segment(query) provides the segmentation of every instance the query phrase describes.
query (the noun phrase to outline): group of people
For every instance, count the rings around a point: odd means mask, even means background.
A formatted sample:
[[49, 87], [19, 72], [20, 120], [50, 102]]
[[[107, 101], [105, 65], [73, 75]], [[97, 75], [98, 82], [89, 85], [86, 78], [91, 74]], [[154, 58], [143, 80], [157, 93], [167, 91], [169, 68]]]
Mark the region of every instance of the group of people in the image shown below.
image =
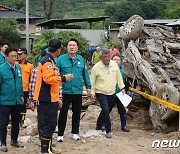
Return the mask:
[[[17, 51], [16, 49], [9, 47], [8, 43], [6, 46], [2, 45], [0, 56], [0, 61], [4, 60], [0, 66], [0, 129], [1, 151], [6, 152], [8, 151], [6, 143], [7, 126], [10, 120], [12, 124], [11, 129], [11, 145], [17, 147], [23, 147], [18, 141], [19, 125], [24, 127], [24, 118], [26, 113], [25, 106], [28, 96], [31, 109], [34, 111], [35, 106], [37, 106], [38, 120], [38, 126], [39, 136], [41, 143], [41, 153], [61, 153], [61, 149], [54, 150], [52, 146], [52, 137], [57, 124], [58, 126], [58, 133], [57, 142], [64, 142], [64, 135], [69, 107], [72, 103], [72, 127], [70, 137], [75, 140], [80, 140], [79, 131], [82, 100], [83, 86], [86, 85], [87, 94], [94, 102], [96, 97], [100, 103], [101, 111], [97, 120], [96, 129], [99, 130], [106, 131], [106, 137], [111, 139], [112, 135], [110, 113], [115, 104], [117, 104], [119, 115], [120, 113], [121, 125], [121, 129], [126, 132], [130, 131], [126, 126], [126, 110], [115, 94], [121, 90], [124, 95], [125, 91], [125, 84], [123, 81], [123, 72], [120, 68], [121, 58], [118, 53], [113, 51], [113, 56], [111, 51], [107, 49], [97, 48], [99, 55], [99, 61], [93, 66], [90, 77], [89, 76], [85, 60], [81, 55], [77, 54], [79, 44], [78, 40], [72, 38], [67, 43], [67, 53], [60, 56], [61, 50], [61, 41], [58, 39], [53, 39], [48, 42], [48, 52], [42, 56], [42, 58], [39, 63], [38, 67], [33, 69], [33, 65], [27, 61], [27, 50], [23, 48]], [[60, 108], [59, 117], [58, 115], [58, 111]], [[17, 56], [19, 60], [17, 63]]]
[[[96, 47], [96, 49], [93, 53], [91, 58], [91, 62], [93, 66], [94, 65], [100, 61], [100, 53], [101, 47], [97, 46], [99, 47]], [[117, 48], [116, 49], [114, 44], [111, 44], [111, 48], [109, 49], [110, 53], [110, 59], [112, 60], [113, 55], [118, 54], [120, 54], [119, 50]]]

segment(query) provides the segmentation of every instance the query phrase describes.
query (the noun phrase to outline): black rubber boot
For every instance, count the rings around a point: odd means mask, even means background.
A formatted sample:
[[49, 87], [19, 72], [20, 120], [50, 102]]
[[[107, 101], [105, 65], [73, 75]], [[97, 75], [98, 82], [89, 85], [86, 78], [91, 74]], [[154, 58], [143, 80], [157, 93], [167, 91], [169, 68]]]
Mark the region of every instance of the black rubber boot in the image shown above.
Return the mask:
[[51, 139], [41, 137], [41, 154], [53, 154], [50, 149]]
[[121, 130], [125, 132], [129, 132], [130, 131], [126, 126], [126, 118], [127, 120], [126, 115], [123, 115], [120, 117], [121, 121]]

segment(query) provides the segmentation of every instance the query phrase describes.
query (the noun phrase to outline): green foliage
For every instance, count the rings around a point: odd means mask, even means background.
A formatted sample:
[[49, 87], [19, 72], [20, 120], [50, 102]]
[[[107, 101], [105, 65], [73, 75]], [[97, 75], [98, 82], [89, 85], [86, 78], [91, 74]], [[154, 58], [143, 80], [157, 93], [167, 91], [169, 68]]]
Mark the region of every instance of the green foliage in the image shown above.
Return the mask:
[[64, 48], [62, 49], [62, 53], [66, 53], [66, 51], [65, 47], [67, 46], [67, 41], [71, 39], [72, 38], [76, 38], [78, 40], [79, 44], [79, 49], [78, 54], [82, 55], [85, 59], [87, 55], [86, 50], [87, 49], [89, 45], [89, 41], [80, 34], [81, 33], [70, 31], [63, 31], [58, 33], [56, 34], [58, 35], [56, 35], [58, 39], [60, 39], [62, 42], [62, 44]]
[[17, 47], [18, 45], [18, 41], [20, 38], [20, 33], [18, 33], [17, 28], [17, 23], [15, 19], [7, 18], [3, 18], [5, 19], [0, 19], [0, 42], [6, 42], [10, 44], [12, 46]]
[[11, 7], [15, 9], [16, 9], [20, 10], [18, 9], [24, 9], [25, 7], [24, 2], [25, 4], [24, 0], [1, 0], [1, 3], [0, 4]]
[[139, 1], [141, 2], [136, 1], [117, 3], [118, 4], [114, 3], [113, 5], [109, 5], [105, 10], [105, 14], [111, 16], [115, 19], [119, 21], [125, 21], [130, 17], [135, 14], [139, 15], [145, 19], [152, 19], [159, 18], [161, 15], [162, 8], [164, 8], [165, 7], [162, 2], [163, 1], [157, 0], [154, 0], [150, 1], [143, 1], [145, 2]]
[[102, 48], [109, 49], [111, 48], [111, 44], [114, 44], [115, 45], [115, 49], [116, 47], [120, 52], [122, 48], [119, 42], [113, 42], [111, 37], [110, 37], [108, 42], [103, 36], [102, 39], [103, 44]]
[[79, 43], [79, 49], [78, 54], [82, 55], [85, 59], [86, 58], [88, 53], [86, 51], [87, 47], [88, 49], [89, 44], [88, 40], [81, 35], [80, 33], [71, 31], [62, 31], [58, 33], [55, 34], [53, 31], [45, 31], [41, 36], [37, 36], [33, 44], [33, 51], [32, 62], [35, 64], [37, 64], [38, 58], [40, 55], [43, 48], [47, 45], [50, 40], [54, 38], [58, 38], [62, 43], [62, 54], [66, 53], [67, 51], [66, 52], [67, 41], [73, 38], [77, 39]]
[[[112, 16], [115, 19], [119, 21], [126, 20], [131, 16], [135, 14], [139, 14], [141, 16], [145, 19], [152, 19], [165, 17], [167, 18], [178, 17], [179, 11], [175, 11], [176, 9], [171, 10], [165, 9], [171, 7], [172, 3], [177, 5], [179, 2], [179, 0], [124, 0], [54, 0], [53, 3], [52, 14], [52, 18], [54, 19], [73, 18], [77, 18], [94, 17], [108, 15]], [[43, 4], [45, 0], [29, 0], [29, 5], [30, 13], [40, 14], [45, 16], [44, 8], [44, 4]], [[24, 10], [25, 12], [25, 5], [26, 1], [24, 0], [1, 0], [1, 4], [3, 4], [19, 10]], [[101, 25], [101, 23], [96, 24], [96, 22], [93, 26], [93, 27], [98, 29]], [[85, 28], [89, 28], [87, 23], [83, 23], [82, 27]], [[167, 12], [165, 15], [165, 11]]]
[[145, 19], [154, 19], [159, 18], [163, 15], [161, 14], [164, 14], [164, 11], [166, 7], [167, 6], [163, 3], [162, 2], [161, 0], [151, 0], [153, 1], [148, 1], [144, 3], [141, 3], [140, 6], [145, 15], [144, 18]]
[[165, 18], [174, 19], [179, 19], [180, 17], [180, 5], [176, 5], [172, 6], [169, 10], [168, 9], [165, 15]]

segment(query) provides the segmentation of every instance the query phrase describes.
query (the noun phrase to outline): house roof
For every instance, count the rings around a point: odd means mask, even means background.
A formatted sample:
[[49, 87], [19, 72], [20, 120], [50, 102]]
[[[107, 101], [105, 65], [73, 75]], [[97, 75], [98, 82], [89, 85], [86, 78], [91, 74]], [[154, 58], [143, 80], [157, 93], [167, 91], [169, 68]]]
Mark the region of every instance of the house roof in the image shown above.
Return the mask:
[[[155, 19], [151, 20], [144, 20], [144, 24], [154, 24], [167, 25], [170, 23], [177, 21], [179, 19]], [[127, 21], [124, 21], [120, 22], [110, 22], [116, 24], [120, 24], [121, 25], [125, 23]]]
[[145, 24], [160, 24], [165, 25], [171, 22], [173, 22], [177, 20], [178, 19], [155, 19], [153, 20], [144, 20]]
[[[3, 5], [0, 4], [0, 19], [8, 17], [19, 20], [25, 20], [26, 18], [26, 13], [23, 11], [16, 10], [10, 7]], [[44, 17], [40, 15], [30, 14], [29, 15], [29, 19], [43, 19]]]
[[12, 10], [13, 12], [14, 9], [8, 6], [1, 4], [0, 5], [0, 10]]
[[61, 19], [54, 19], [48, 20], [44, 22], [38, 23], [37, 26], [41, 26], [54, 25], [64, 25], [69, 23], [82, 22], [86, 22], [90, 23], [92, 22], [103, 21], [107, 18], [111, 18], [108, 16], [104, 16], [100, 17], [96, 17], [82, 18], [77, 18]]
[[165, 25], [172, 26], [176, 26], [180, 25], [180, 19], [175, 21], [174, 21], [167, 24]]

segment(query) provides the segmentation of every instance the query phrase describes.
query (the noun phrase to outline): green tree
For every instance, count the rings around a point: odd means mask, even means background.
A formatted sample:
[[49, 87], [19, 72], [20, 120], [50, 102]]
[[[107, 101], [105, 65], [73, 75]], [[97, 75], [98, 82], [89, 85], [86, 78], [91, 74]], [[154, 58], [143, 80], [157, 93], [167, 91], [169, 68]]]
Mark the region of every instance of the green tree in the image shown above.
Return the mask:
[[140, 3], [140, 6], [145, 15], [144, 19], [145, 18], [146, 19], [152, 19], [161, 18], [163, 15], [166, 8], [165, 2], [164, 4], [162, 0], [151, 0], [153, 1], [149, 1], [142, 3]]
[[176, 5], [172, 6], [170, 9], [169, 8], [165, 14], [165, 18], [174, 19], [179, 19], [180, 17], [180, 5]]
[[20, 9], [21, 10], [25, 8], [25, 1], [23, 0], [1, 0], [1, 4], [7, 6], [11, 7], [15, 9], [19, 9], [18, 10]]
[[161, 0], [143, 1], [135, 1], [130, 0], [120, 3], [114, 3], [113, 5], [107, 6], [107, 8], [105, 10], [105, 14], [111, 16], [115, 19], [120, 21], [124, 21], [128, 19], [130, 17], [135, 14], [142, 16], [145, 19], [153, 19], [157, 18], [161, 16], [161, 11], [164, 6]]
[[54, 38], [58, 38], [62, 43], [62, 54], [66, 53], [67, 51], [66, 52], [67, 41], [71, 39], [72, 38], [76, 38], [78, 41], [80, 45], [79, 46], [78, 54], [82, 55], [85, 58], [87, 58], [87, 54], [86, 49], [87, 49], [89, 45], [89, 41], [80, 34], [81, 33], [70, 31], [62, 31], [58, 33], [55, 34], [52, 30], [44, 32], [41, 36], [37, 36], [33, 44], [33, 51], [32, 62], [35, 64], [37, 64], [38, 58], [41, 53], [42, 49], [46, 46], [47, 46], [49, 41]]
[[5, 19], [0, 19], [0, 42], [6, 42], [10, 44], [11, 46], [18, 47], [18, 42], [20, 39], [20, 33], [18, 33], [17, 28], [17, 23], [15, 19], [7, 18], [3, 18]]
[[130, 17], [135, 14], [137, 14], [143, 17], [145, 16], [145, 15], [140, 6], [136, 4], [127, 2], [123, 2], [121, 3], [115, 4], [108, 6], [107, 7], [105, 10], [105, 14], [109, 16], [111, 16], [115, 19], [119, 21], [124, 21], [128, 19]]
[[43, 0], [44, 8], [45, 16], [46, 14], [46, 19], [48, 19], [48, 20], [52, 18], [52, 14], [53, 8], [54, 0]]

